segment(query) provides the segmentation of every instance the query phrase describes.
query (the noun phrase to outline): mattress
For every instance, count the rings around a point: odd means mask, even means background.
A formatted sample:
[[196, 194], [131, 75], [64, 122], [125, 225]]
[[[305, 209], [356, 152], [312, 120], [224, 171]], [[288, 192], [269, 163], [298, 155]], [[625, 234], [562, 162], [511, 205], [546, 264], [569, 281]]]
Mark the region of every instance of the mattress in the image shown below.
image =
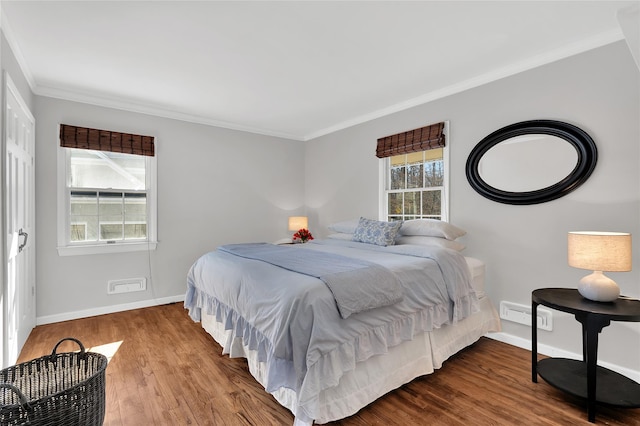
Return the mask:
[[[472, 276], [472, 285], [479, 298], [479, 311], [453, 325], [446, 325], [428, 332], [417, 334], [413, 339], [389, 348], [386, 354], [374, 356], [357, 364], [356, 369], [345, 373], [336, 386], [321, 391], [315, 403], [313, 421], [296, 417], [295, 425], [309, 425], [314, 422], [321, 424], [351, 416], [362, 408], [388, 392], [395, 389], [419, 376], [432, 373], [443, 365], [444, 361], [463, 348], [472, 344], [488, 332], [499, 331], [500, 327], [499, 317], [490, 300], [484, 296], [485, 264], [478, 259], [467, 257], [466, 261]], [[257, 352], [243, 345], [242, 338], [233, 339], [228, 350], [230, 357], [243, 357], [247, 359], [250, 372], [261, 385], [265, 386], [267, 372], [263, 363], [259, 362]], [[220, 345], [228, 344], [231, 331], [225, 329], [224, 324], [217, 322], [216, 317], [202, 312], [201, 325]], [[294, 391], [287, 388], [280, 388], [271, 393], [279, 403], [290, 410], [296, 416], [297, 408], [297, 399]]]

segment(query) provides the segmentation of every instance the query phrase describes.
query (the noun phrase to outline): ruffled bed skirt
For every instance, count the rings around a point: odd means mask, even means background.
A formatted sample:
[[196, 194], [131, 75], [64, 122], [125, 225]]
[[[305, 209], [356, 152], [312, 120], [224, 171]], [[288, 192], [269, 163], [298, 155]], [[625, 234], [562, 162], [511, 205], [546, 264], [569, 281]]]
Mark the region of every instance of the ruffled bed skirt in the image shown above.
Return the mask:
[[[396, 352], [392, 350], [406, 342], [415, 342], [411, 346], [417, 346], [422, 349], [416, 358], [416, 351], [412, 350], [412, 358], [405, 361], [405, 367], [411, 374], [398, 374], [384, 379], [389, 384], [383, 384], [382, 388], [395, 388], [419, 375], [431, 373], [440, 361], [432, 357], [429, 333], [442, 327], [455, 328], [446, 324], [468, 320], [455, 321], [456, 317], [465, 318], [478, 312], [478, 302], [473, 294], [457, 302], [454, 316], [449, 306], [436, 306], [373, 329], [339, 345], [331, 352], [308, 358], [306, 372], [296, 372], [292, 361], [275, 357], [271, 342], [239, 314], [215, 298], [190, 285], [185, 298], [185, 307], [194, 321], [201, 321], [204, 312], [209, 321], [214, 320], [218, 331], [214, 337], [223, 347], [223, 353], [235, 357], [245, 357], [255, 364], [252, 372], [258, 381], [285, 406], [291, 409], [297, 419], [303, 422], [328, 420], [322, 407], [325, 405], [340, 413], [349, 412], [354, 399], [367, 400], [372, 393], [362, 388], [363, 397], [359, 398], [356, 393], [350, 392], [348, 399], [341, 403], [342, 397], [330, 403], [324, 402], [319, 397], [325, 390], [338, 388], [360, 364], [371, 359]], [[486, 331], [474, 330], [471, 343], [487, 332], [499, 329], [499, 319], [496, 326], [493, 320]], [[347, 405], [341, 409], [336, 409], [336, 404]], [[396, 353], [393, 360], [401, 361]], [[496, 312], [489, 302], [490, 311]], [[395, 384], [399, 378], [403, 383]]]
[[[449, 357], [475, 342], [486, 333], [500, 331], [500, 322], [498, 314], [488, 298], [482, 298], [479, 303], [479, 311], [454, 326], [445, 326], [430, 332], [417, 334], [414, 339], [390, 348], [387, 354], [374, 356], [363, 362], [359, 362], [354, 370], [344, 373], [338, 385], [323, 390], [304, 406], [300, 406], [297, 393], [293, 389], [281, 388], [270, 392], [281, 405], [287, 408], [295, 415], [295, 426], [304, 426], [316, 423], [326, 423], [351, 416], [373, 401], [419, 376], [430, 374], [441, 367]], [[258, 360], [257, 352], [249, 349], [240, 338], [232, 338], [232, 330], [225, 330], [224, 324], [218, 322], [215, 316], [203, 314], [201, 323], [203, 327], [223, 348], [223, 352], [231, 357], [242, 357], [247, 359], [250, 372], [259, 383], [266, 389], [267, 366]]]

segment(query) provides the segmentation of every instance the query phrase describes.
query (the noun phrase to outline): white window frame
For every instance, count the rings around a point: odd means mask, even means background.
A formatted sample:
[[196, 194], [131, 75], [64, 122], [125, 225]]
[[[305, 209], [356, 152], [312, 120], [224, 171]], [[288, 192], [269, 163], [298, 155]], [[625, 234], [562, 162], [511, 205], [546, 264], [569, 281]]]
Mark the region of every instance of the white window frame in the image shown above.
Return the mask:
[[[450, 213], [449, 204], [450, 182], [450, 153], [450, 144], [449, 121], [445, 121], [445, 126], [443, 132], [445, 136], [446, 143], [443, 149], [443, 157], [444, 171], [442, 193], [441, 198], [442, 202], [441, 213], [441, 220], [445, 222], [449, 222]], [[388, 220], [387, 186], [390, 163], [390, 157], [379, 159], [379, 220], [384, 221]]]
[[147, 196], [147, 239], [130, 241], [112, 241], [70, 242], [70, 183], [68, 178], [70, 162], [69, 148], [58, 146], [57, 157], [57, 220], [58, 234], [57, 249], [60, 256], [118, 253], [155, 250], [157, 245], [157, 156], [145, 156]]

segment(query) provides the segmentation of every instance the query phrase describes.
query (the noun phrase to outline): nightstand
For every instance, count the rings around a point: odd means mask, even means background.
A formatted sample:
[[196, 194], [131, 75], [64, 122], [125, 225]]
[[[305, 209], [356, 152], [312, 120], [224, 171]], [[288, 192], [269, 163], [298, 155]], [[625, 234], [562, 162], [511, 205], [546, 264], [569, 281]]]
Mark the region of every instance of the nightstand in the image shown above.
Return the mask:
[[537, 361], [537, 328], [532, 326], [532, 381], [536, 383], [538, 374], [552, 386], [587, 400], [589, 421], [595, 423], [596, 403], [620, 407], [636, 408], [640, 406], [640, 384], [618, 373], [597, 365], [598, 334], [613, 321], [625, 321], [640, 322], [640, 300], [620, 298], [612, 302], [596, 302], [583, 298], [576, 289], [562, 288], [545, 288], [532, 291], [532, 318], [537, 318], [537, 308], [539, 304], [561, 311], [573, 314], [582, 325], [583, 361], [560, 358], [547, 358]]

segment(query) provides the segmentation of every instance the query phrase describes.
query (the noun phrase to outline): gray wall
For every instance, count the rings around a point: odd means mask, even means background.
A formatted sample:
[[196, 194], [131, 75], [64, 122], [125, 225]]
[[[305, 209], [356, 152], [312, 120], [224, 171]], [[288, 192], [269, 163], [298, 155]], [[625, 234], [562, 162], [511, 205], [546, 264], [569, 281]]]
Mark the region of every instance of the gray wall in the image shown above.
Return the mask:
[[[37, 139], [36, 144], [36, 190], [38, 242], [37, 251], [37, 314], [39, 321], [64, 318], [64, 314], [86, 311], [95, 315], [102, 308], [158, 299], [162, 300], [182, 298], [186, 289], [186, 273], [196, 258], [219, 245], [232, 242], [273, 241], [288, 236], [287, 216], [304, 213], [304, 177], [302, 169], [291, 165], [303, 164], [305, 145], [300, 142], [178, 121], [45, 97], [36, 96]], [[158, 167], [158, 246], [156, 251], [60, 257], [57, 252], [56, 184], [58, 129], [60, 123], [135, 133], [155, 136]], [[152, 278], [147, 291], [107, 296], [107, 280], [136, 277]]]
[[[640, 236], [640, 175], [638, 169], [640, 158], [640, 74], [624, 42], [618, 42], [579, 55], [313, 140], [306, 144], [306, 196], [311, 229], [327, 235], [326, 226], [333, 222], [363, 216], [377, 218], [379, 205], [379, 161], [374, 155], [377, 138], [449, 119], [451, 159], [450, 221], [468, 231], [463, 240], [467, 247], [463, 253], [484, 260], [487, 265], [487, 292], [496, 306], [503, 300], [529, 305], [531, 291], [536, 288], [557, 286], [575, 287], [579, 279], [590, 272], [567, 266], [566, 244], [567, 232], [574, 230], [600, 230], [629, 232]], [[589, 132], [599, 148], [598, 164], [590, 179], [581, 187], [563, 198], [539, 205], [513, 206], [492, 202], [478, 195], [468, 184], [464, 171], [466, 159], [475, 144], [491, 132], [511, 123], [532, 119], [552, 119], [572, 123]], [[600, 359], [640, 372], [640, 323], [613, 323], [600, 336]], [[574, 353], [581, 353], [580, 326], [571, 316], [554, 311], [554, 331], [539, 333], [539, 342]], [[637, 237], [633, 244], [633, 272], [608, 274], [620, 284], [622, 294], [640, 297], [640, 245]], [[517, 337], [530, 340], [530, 327], [503, 321], [503, 331]]]

